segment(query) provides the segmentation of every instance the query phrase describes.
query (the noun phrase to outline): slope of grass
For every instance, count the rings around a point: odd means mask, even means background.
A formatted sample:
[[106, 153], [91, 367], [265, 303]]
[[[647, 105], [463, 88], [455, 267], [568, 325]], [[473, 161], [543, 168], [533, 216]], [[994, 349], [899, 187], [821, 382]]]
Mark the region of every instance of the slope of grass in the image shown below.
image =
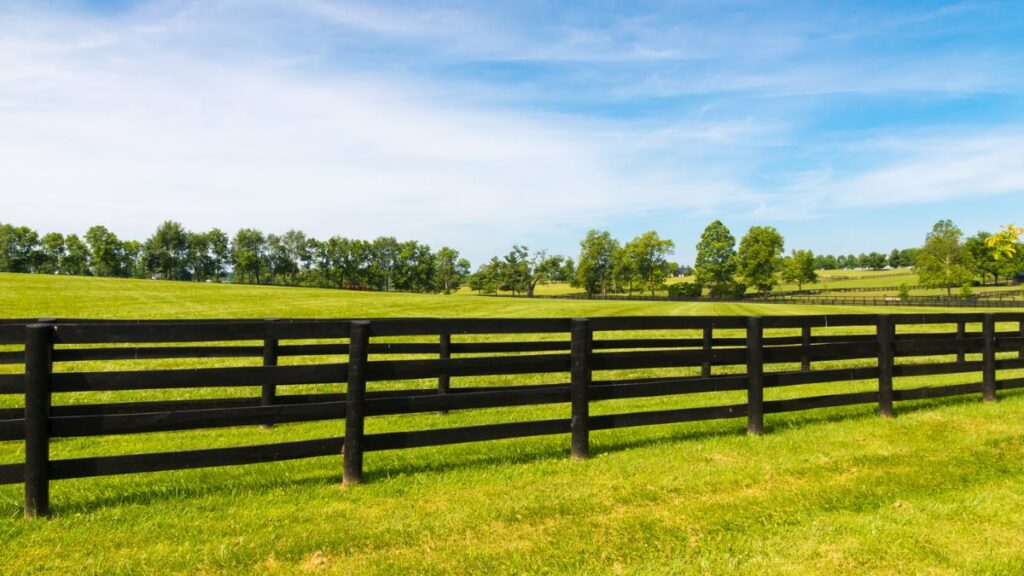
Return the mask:
[[[767, 416], [767, 436], [746, 437], [741, 419], [594, 432], [590, 461], [569, 461], [567, 436], [559, 436], [374, 453], [366, 455], [366, 486], [341, 489], [339, 457], [259, 465], [53, 482], [54, 519], [28, 522], [20, 518], [21, 486], [0, 486], [0, 574], [354, 574], [521, 573], [1008, 574], [1024, 572], [1024, 394], [1007, 392], [993, 405], [972, 397], [897, 405], [898, 418], [881, 421], [869, 405]], [[871, 311], [865, 308], [689, 303], [597, 302], [359, 293], [323, 290], [32, 276], [0, 275], [0, 314], [5, 317], [196, 317], [567, 316], [646, 314], [780, 314]], [[53, 457], [188, 449], [341, 435], [341, 421], [255, 428], [54, 440]], [[567, 417], [568, 405], [369, 418], [368, 431], [446, 427], [507, 420]], [[742, 402], [742, 392], [594, 403], [593, 414]], [[767, 399], [873, 389], [874, 381], [767, 390]], [[977, 381], [977, 374], [898, 380], [898, 388]], [[22, 446], [0, 442], [0, 462], [18, 461]]]

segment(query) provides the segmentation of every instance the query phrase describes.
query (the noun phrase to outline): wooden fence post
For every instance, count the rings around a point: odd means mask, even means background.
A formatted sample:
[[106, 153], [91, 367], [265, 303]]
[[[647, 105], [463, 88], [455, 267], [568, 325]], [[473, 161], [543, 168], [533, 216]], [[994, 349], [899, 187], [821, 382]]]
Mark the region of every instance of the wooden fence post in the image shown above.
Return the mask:
[[49, 422], [52, 395], [51, 388], [53, 335], [54, 326], [47, 324], [28, 325], [25, 347], [25, 394], [24, 405], [25, 423], [24, 514], [26, 518], [50, 516], [49, 499]]
[[[956, 340], [962, 340], [966, 338], [966, 321], [958, 321], [957, 324]], [[965, 362], [966, 356], [966, 352], [962, 349], [958, 349], [957, 356], [957, 362], [961, 363]]]
[[[702, 343], [703, 352], [709, 357], [713, 349], [713, 325], [708, 325], [703, 328]], [[701, 366], [701, 375], [705, 378], [711, 377], [712, 373], [712, 365], [710, 359], [706, 359]]]
[[801, 328], [801, 370], [805, 371], [809, 371], [811, 367], [810, 353], [811, 349], [811, 325], [806, 325]]
[[[448, 333], [441, 333], [439, 336], [439, 359], [446, 360], [451, 358], [451, 354], [450, 350], [451, 344], [451, 335]], [[447, 395], [450, 389], [450, 377], [446, 371], [438, 376], [438, 393], [441, 395]], [[447, 409], [438, 410], [438, 414], [443, 415], [449, 414]]]
[[370, 321], [352, 321], [350, 332], [348, 371], [345, 412], [345, 434], [343, 448], [343, 485], [348, 486], [362, 484], [363, 461], [364, 407], [366, 388], [366, 377]]
[[589, 455], [589, 408], [588, 391], [591, 381], [591, 365], [592, 335], [589, 319], [572, 319], [571, 325], [571, 454], [573, 459], [586, 459]]
[[747, 317], [747, 398], [748, 420], [748, 434], [755, 435], [763, 435], [763, 335], [762, 318], [755, 316]]
[[[278, 366], [278, 355], [279, 341], [275, 338], [265, 338], [263, 344], [263, 366]], [[269, 406], [274, 404], [276, 400], [276, 387], [267, 377], [261, 388], [261, 406]], [[262, 424], [261, 427], [267, 429], [272, 427], [274, 424]], [[276, 319], [266, 319], [268, 323], [276, 322]]]
[[[1020, 337], [1024, 338], [1024, 320], [1019, 322], [1018, 331]], [[1024, 344], [1022, 344], [1018, 354], [1018, 358], [1024, 359]]]
[[878, 315], [876, 336], [878, 347], [878, 364], [879, 414], [884, 418], [893, 418], [893, 403], [894, 395], [893, 391], [894, 339], [894, 328], [891, 317], [887, 314]]
[[991, 313], [985, 313], [983, 321], [983, 401], [995, 401], [996, 373], [995, 348], [995, 316]]

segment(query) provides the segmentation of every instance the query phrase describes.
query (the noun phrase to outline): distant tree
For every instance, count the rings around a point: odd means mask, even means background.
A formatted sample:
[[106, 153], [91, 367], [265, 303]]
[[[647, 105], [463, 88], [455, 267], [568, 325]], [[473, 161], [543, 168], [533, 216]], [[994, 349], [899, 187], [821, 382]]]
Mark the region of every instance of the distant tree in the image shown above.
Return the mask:
[[557, 278], [563, 271], [563, 267], [564, 257], [557, 255], [547, 255], [546, 251], [542, 250], [535, 253], [528, 259], [529, 267], [528, 273], [529, 277], [527, 288], [527, 294], [530, 298], [534, 296], [536, 286], [540, 283], [549, 282]]
[[266, 237], [258, 229], [244, 228], [237, 232], [231, 244], [231, 251], [232, 263], [237, 281], [251, 283], [260, 283], [266, 268]]
[[909, 248], [900, 250], [900, 257], [903, 267], [915, 267], [917, 256], [920, 252], [920, 248]]
[[123, 269], [124, 276], [135, 278], [145, 278], [146, 274], [146, 256], [144, 247], [138, 240], [129, 240], [122, 243]]
[[481, 265], [475, 273], [469, 278], [468, 283], [471, 288], [483, 294], [496, 294], [499, 289], [502, 263], [497, 257], [493, 257], [490, 261]]
[[864, 254], [859, 257], [861, 267], [873, 270], [881, 270], [887, 265], [888, 259], [886, 255], [878, 252], [869, 252], [871, 253]]
[[208, 277], [219, 281], [223, 279], [231, 262], [230, 240], [227, 234], [218, 228], [214, 228], [206, 233], [206, 237], [209, 254], [209, 264]]
[[299, 284], [299, 276], [306, 273], [311, 269], [312, 263], [312, 254], [310, 248], [310, 241], [304, 233], [300, 231], [292, 229], [284, 233], [281, 238], [281, 242], [287, 256], [287, 260], [292, 263], [289, 267], [287, 283], [293, 285]]
[[777, 282], [777, 275], [781, 267], [781, 258], [784, 248], [784, 241], [782, 236], [775, 228], [768, 226], [753, 226], [741, 240], [737, 254], [738, 262], [738, 270], [745, 283], [754, 287], [762, 293], [771, 291]]
[[435, 275], [436, 281], [435, 289], [447, 295], [457, 290], [468, 274], [469, 270], [469, 262], [460, 256], [458, 251], [449, 247], [443, 247], [437, 252], [435, 260], [436, 271]]
[[963, 285], [974, 277], [974, 264], [969, 251], [961, 243], [962, 233], [950, 220], [942, 220], [935, 224], [927, 236], [925, 243], [917, 257], [915, 269], [921, 285], [930, 288], [946, 288], [947, 296], [951, 296], [951, 288]]
[[980, 277], [981, 282], [984, 284], [990, 275], [994, 283], [998, 283], [1001, 272], [1001, 260], [997, 258], [997, 254], [996, 250], [989, 246], [987, 240], [992, 236], [990, 233], [982, 231], [968, 238], [964, 241], [964, 247], [970, 254], [975, 267], [976, 274]]
[[791, 282], [797, 284], [798, 290], [802, 290], [802, 283], [812, 283], [817, 281], [817, 274], [815, 268], [815, 257], [812, 251], [808, 250], [793, 250], [790, 256], [785, 259], [781, 272], [782, 279], [787, 282]]
[[668, 261], [667, 257], [673, 254], [675, 246], [672, 240], [660, 238], [657, 232], [652, 230], [644, 233], [628, 242], [624, 247], [625, 256], [632, 262], [633, 273], [640, 283], [653, 295], [656, 289], [661, 288], [675, 266]]
[[268, 278], [268, 282], [272, 284], [279, 283], [288, 283], [297, 276], [299, 269], [298, 263], [293, 259], [291, 254], [280, 236], [273, 234], [266, 235], [266, 251], [265, 255], [267, 266]]
[[830, 255], [816, 255], [814, 259], [814, 268], [817, 270], [834, 270], [838, 268], [837, 257]]
[[430, 292], [434, 290], [435, 282], [434, 276], [436, 269], [435, 256], [429, 246], [415, 241], [399, 242], [399, 248], [394, 283], [394, 288], [401, 291], [418, 292]]
[[62, 259], [65, 257], [66, 252], [64, 235], [56, 232], [49, 232], [41, 238], [39, 256], [37, 264], [37, 271], [46, 274], [56, 274], [60, 272]]
[[893, 249], [889, 254], [887, 258], [887, 262], [890, 267], [894, 269], [901, 268], [905, 266], [902, 259], [902, 252], [898, 249]]
[[89, 246], [93, 275], [107, 277], [126, 275], [124, 271], [125, 267], [122, 243], [115, 234], [103, 226], [93, 226], [86, 231], [85, 239]]
[[26, 273], [34, 271], [34, 265], [38, 259], [39, 238], [35, 231], [27, 227], [22, 226], [18, 227], [7, 224], [0, 224], [0, 271]]
[[637, 276], [635, 262], [624, 247], [616, 247], [612, 259], [613, 263], [612, 280], [612, 292], [624, 292], [631, 296]]
[[697, 284], [709, 290], [711, 296], [716, 296], [724, 289], [733, 284], [738, 265], [735, 239], [726, 226], [718, 219], [706, 226], [696, 247], [697, 251], [694, 269]]
[[576, 265], [574, 259], [571, 257], [566, 257], [563, 262], [562, 268], [559, 274], [558, 281], [573, 283], [575, 281], [576, 271]]
[[384, 291], [393, 291], [395, 270], [398, 263], [400, 247], [398, 241], [393, 237], [378, 237], [370, 244], [370, 263], [369, 278], [372, 283]]
[[159, 225], [155, 232], [145, 243], [148, 261], [148, 268], [164, 279], [173, 280], [188, 280], [190, 275], [188, 268], [189, 234], [180, 223], [173, 221], [165, 221]]
[[90, 254], [88, 246], [75, 234], [66, 235], [65, 242], [66, 251], [61, 261], [60, 269], [61, 274], [74, 275], [90, 275]]
[[576, 284], [581, 287], [589, 294], [606, 294], [613, 279], [615, 253], [619, 248], [619, 244], [608, 231], [590, 230], [580, 244], [581, 250], [576, 266]]

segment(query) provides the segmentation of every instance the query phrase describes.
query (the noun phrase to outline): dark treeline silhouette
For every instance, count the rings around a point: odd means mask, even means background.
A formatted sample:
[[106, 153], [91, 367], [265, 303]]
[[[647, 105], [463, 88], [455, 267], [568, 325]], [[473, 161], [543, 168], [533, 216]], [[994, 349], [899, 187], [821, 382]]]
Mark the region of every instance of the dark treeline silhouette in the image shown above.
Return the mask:
[[29, 227], [0, 224], [0, 272], [13, 272], [200, 281], [232, 281], [241, 283], [293, 285], [391, 291], [428, 292], [450, 292], [458, 289], [468, 275], [470, 264], [453, 249], [444, 247], [435, 252], [427, 245], [414, 241], [399, 241], [392, 236], [366, 241], [336, 236], [323, 240], [308, 237], [301, 231], [291, 230], [281, 235], [267, 234], [252, 228], [240, 229], [233, 238], [217, 228], [199, 233], [187, 230], [179, 223], [167, 220], [146, 241], [122, 240], [104, 226], [93, 226], [82, 236], [52, 232], [41, 236]]

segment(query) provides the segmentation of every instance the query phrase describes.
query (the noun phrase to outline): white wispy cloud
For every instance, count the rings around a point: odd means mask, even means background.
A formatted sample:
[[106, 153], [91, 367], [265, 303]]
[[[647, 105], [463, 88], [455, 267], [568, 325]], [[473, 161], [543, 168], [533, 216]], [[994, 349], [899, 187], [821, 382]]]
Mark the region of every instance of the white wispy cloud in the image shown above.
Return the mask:
[[[1001, 53], [828, 60], [813, 54], [814, 23], [798, 19], [747, 19], [740, 12], [709, 28], [706, 15], [663, 25], [656, 16], [626, 16], [598, 26], [570, 16], [554, 22], [503, 22], [504, 14], [462, 7], [407, 6], [306, 0], [295, 3], [153, 3], [110, 17], [35, 8], [0, 10], [0, 192], [5, 201], [0, 220], [71, 232], [99, 222], [126, 236], [143, 237], [167, 217], [198, 228], [256, 226], [272, 232], [298, 227], [312, 234], [369, 237], [386, 234], [457, 246], [478, 261], [516, 242], [569, 251], [583, 230], [594, 225], [644, 229], [651, 220], [733, 217], [747, 221], [809, 220], [827, 212], [1021, 193], [1024, 187], [1024, 130], [976, 126], [949, 133], [917, 131], [883, 137], [846, 135], [820, 159], [781, 169], [771, 165], [795, 150], [814, 158], [816, 144], [798, 132], [802, 112], [787, 101], [838, 93], [1019, 91], [1019, 76], [1004, 73], [1020, 61]], [[448, 70], [484, 60], [552, 65], [560, 74], [505, 84]], [[682, 100], [695, 99], [657, 114], [587, 114], [586, 108], [552, 112], [551, 100], [580, 98], [589, 104]], [[852, 27], [839, 43], [867, 34]]]

